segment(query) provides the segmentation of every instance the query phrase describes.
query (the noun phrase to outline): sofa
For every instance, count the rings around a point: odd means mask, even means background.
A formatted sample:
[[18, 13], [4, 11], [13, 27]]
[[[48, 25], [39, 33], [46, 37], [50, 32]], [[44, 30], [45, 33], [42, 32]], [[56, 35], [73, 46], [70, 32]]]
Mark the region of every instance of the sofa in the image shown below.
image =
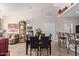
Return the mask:
[[9, 38], [9, 44], [11, 45], [15, 44], [19, 42], [19, 34], [12, 34]]
[[0, 37], [0, 56], [10, 56], [10, 52], [8, 48], [9, 48], [8, 43], [8, 38], [4, 38]]

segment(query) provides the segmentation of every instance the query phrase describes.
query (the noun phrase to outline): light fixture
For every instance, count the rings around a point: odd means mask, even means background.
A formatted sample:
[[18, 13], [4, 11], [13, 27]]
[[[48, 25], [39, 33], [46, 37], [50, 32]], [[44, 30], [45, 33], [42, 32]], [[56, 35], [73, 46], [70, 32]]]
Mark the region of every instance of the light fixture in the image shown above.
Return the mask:
[[76, 11], [76, 14], [79, 14], [79, 11]]

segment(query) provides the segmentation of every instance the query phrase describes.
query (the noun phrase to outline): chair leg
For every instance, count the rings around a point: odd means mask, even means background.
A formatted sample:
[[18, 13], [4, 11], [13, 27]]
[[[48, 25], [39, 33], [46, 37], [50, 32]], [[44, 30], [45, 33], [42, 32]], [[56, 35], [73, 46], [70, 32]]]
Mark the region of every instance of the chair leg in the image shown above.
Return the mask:
[[65, 40], [63, 40], [63, 45], [65, 48]]
[[69, 54], [70, 48], [70, 43], [68, 43], [68, 47], [67, 54]]
[[64, 44], [64, 39], [63, 41], [63, 46]]
[[77, 45], [75, 43], [75, 56], [77, 56]]
[[41, 48], [40, 50], [40, 57], [41, 55]]
[[49, 49], [47, 49], [47, 57], [49, 54], [48, 53]]
[[64, 38], [63, 43], [65, 49], [66, 47], [66, 40]]
[[28, 53], [28, 42], [26, 42], [26, 56]]
[[51, 44], [49, 48], [50, 56], [51, 54]]
[[67, 48], [66, 43], [67, 40], [65, 38], [65, 48]]
[[59, 38], [58, 43], [59, 48], [61, 48], [61, 38], [60, 40]]
[[37, 49], [37, 57], [38, 55], [39, 49]]
[[30, 57], [32, 54], [32, 49], [30, 49]]
[[58, 45], [60, 49], [60, 39], [58, 39]]

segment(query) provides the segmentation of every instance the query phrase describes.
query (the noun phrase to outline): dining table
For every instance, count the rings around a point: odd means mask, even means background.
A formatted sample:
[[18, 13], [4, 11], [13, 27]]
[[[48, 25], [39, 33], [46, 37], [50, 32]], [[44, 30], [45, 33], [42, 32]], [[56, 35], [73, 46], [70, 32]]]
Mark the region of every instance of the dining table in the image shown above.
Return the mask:
[[[30, 44], [30, 40], [27, 39], [26, 42], [26, 55], [28, 55], [28, 49]], [[50, 52], [49, 52], [51, 56], [51, 44], [52, 40], [47, 40], [49, 41], [49, 45], [48, 45]], [[41, 44], [41, 40], [39, 40], [39, 46]]]

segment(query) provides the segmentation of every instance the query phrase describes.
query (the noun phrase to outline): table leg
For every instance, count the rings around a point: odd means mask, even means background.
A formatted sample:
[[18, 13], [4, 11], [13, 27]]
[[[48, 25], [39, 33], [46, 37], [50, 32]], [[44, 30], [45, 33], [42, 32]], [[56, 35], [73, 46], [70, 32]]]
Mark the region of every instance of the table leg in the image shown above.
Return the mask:
[[75, 43], [75, 56], [77, 56], [77, 45]]
[[50, 52], [50, 56], [51, 54], [51, 42], [50, 44], [50, 48], [49, 46]]
[[26, 56], [28, 53], [28, 42], [26, 42]]
[[67, 54], [69, 54], [70, 48], [70, 43], [68, 43]]
[[58, 41], [58, 45], [60, 49], [61, 47], [61, 39], [59, 37]]

